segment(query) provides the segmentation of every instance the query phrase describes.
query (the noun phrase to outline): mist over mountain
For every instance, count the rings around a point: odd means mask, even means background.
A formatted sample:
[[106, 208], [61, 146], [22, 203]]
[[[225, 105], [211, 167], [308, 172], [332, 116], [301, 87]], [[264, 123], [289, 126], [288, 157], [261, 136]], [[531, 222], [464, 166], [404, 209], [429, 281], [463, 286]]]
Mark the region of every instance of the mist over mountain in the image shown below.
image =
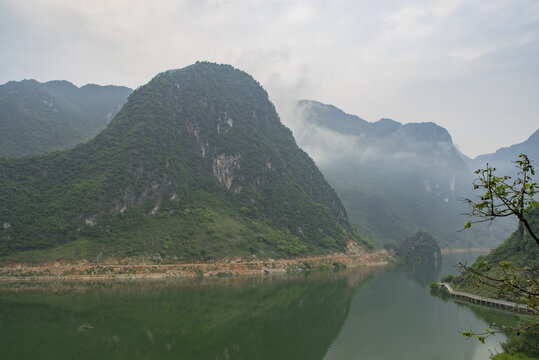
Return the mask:
[[308, 155], [297, 146], [290, 130], [282, 124], [265, 90], [249, 75], [230, 66], [202, 62], [177, 70], [163, 72], [132, 93], [127, 102], [103, 132], [87, 143], [65, 151], [16, 159], [0, 159], [0, 251], [1, 256], [30, 253], [32, 258], [126, 256], [155, 254], [176, 259], [210, 259], [241, 255], [284, 256], [345, 250], [348, 239], [355, 238], [341, 202]]
[[79, 88], [67, 81], [51, 81], [44, 83], [33, 80], [11, 81], [0, 86], [0, 157], [7, 157], [11, 158], [69, 148], [77, 144], [88, 140], [104, 129], [126, 101], [132, 90], [122, 86], [101, 86], [89, 84]]
[[472, 196], [473, 173], [454, 145], [448, 131], [432, 122], [403, 124], [390, 119], [382, 119], [372, 124], [354, 115], [347, 114], [334, 106], [308, 100], [303, 100], [297, 103], [294, 132], [299, 145], [311, 155], [331, 185], [335, 188], [347, 210], [351, 222], [360, 232], [381, 243], [398, 243], [419, 230], [424, 230], [434, 235], [443, 247], [474, 247], [496, 245], [505, 239], [513, 228], [501, 223], [486, 226], [476, 226], [473, 231], [459, 232], [466, 219], [460, 215], [466, 209], [458, 198]]

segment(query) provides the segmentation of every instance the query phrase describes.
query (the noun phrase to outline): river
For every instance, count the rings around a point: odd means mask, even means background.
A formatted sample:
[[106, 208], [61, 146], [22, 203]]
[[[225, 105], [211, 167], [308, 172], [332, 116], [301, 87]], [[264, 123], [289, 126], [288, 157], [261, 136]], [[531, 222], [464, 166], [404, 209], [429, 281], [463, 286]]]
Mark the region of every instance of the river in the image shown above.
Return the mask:
[[501, 352], [499, 344], [505, 338], [498, 334], [484, 345], [474, 340], [465, 340], [459, 333], [469, 329], [480, 330], [488, 326], [490, 310], [459, 304], [429, 295], [429, 283], [450, 272], [455, 273], [454, 265], [467, 256], [471, 260], [476, 254], [445, 254], [442, 269], [391, 270], [367, 268], [345, 273], [300, 275], [280, 278], [276, 277], [232, 279], [205, 279], [198, 281], [147, 281], [96, 283], [70, 283], [4, 284], [0, 292], [0, 358], [5, 359], [221, 359], [369, 360], [424, 359], [488, 360], [490, 353]]

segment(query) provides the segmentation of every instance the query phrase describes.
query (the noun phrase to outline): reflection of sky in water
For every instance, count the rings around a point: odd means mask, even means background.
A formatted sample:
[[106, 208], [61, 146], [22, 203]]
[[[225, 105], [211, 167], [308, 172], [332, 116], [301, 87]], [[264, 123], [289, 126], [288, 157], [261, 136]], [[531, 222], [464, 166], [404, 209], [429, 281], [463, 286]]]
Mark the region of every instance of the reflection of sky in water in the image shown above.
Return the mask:
[[[469, 329], [482, 330], [489, 324], [478, 317], [469, 307], [460, 305], [450, 301], [446, 302], [429, 294], [428, 286], [412, 279], [403, 272], [397, 271], [384, 271], [357, 292], [352, 300], [349, 314], [339, 334], [329, 348], [325, 360], [371, 360], [391, 360], [395, 359], [410, 360], [434, 359], [441, 360], [480, 360], [488, 359], [491, 353], [502, 352], [499, 344], [505, 340], [505, 336], [497, 335], [488, 339], [486, 346], [475, 340], [466, 340], [459, 333]], [[462, 253], [458, 257], [452, 255], [450, 261], [446, 261], [437, 277], [448, 273], [448, 268], [462, 258]]]

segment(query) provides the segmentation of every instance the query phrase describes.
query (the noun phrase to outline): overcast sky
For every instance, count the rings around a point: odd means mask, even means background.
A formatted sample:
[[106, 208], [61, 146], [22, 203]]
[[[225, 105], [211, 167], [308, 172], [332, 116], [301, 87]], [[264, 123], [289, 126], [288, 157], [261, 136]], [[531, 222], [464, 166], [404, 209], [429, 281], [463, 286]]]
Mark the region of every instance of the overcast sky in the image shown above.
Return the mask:
[[0, 83], [31, 78], [41, 81], [65, 78], [79, 86], [89, 83], [123, 85], [135, 88], [146, 83], [157, 73], [168, 69], [181, 68], [199, 60], [227, 63], [250, 73], [265, 87], [285, 122], [290, 123], [286, 106], [295, 100], [306, 98], [329, 103], [372, 122], [386, 116], [403, 123], [433, 121], [448, 129], [456, 145], [471, 157], [526, 140], [539, 126], [539, 0], [423, 0], [411, 1], [389, 0], [324, 1], [214, 0], [103, 0], [83, 1], [61, 0], [0, 0]]

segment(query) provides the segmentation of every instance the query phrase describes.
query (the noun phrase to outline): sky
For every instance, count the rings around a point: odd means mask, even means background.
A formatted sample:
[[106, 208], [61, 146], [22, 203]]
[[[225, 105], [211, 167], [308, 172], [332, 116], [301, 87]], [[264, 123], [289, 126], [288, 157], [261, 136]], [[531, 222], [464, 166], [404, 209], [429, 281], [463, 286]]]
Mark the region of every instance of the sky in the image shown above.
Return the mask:
[[82, 1], [60, 0], [0, 0], [0, 83], [31, 78], [41, 81], [68, 80], [79, 86], [89, 83], [122, 85], [135, 88], [146, 83], [159, 72], [185, 67], [199, 60], [230, 64], [251, 74], [268, 92], [285, 124], [294, 129], [291, 107], [298, 99], [310, 99], [334, 105], [371, 122], [386, 116], [402, 123], [431, 121], [445, 127], [450, 133], [456, 146], [465, 154], [472, 157], [523, 141], [539, 128], [539, 0], [352, 0], [312, 1], [286, 0], [104, 0]]

